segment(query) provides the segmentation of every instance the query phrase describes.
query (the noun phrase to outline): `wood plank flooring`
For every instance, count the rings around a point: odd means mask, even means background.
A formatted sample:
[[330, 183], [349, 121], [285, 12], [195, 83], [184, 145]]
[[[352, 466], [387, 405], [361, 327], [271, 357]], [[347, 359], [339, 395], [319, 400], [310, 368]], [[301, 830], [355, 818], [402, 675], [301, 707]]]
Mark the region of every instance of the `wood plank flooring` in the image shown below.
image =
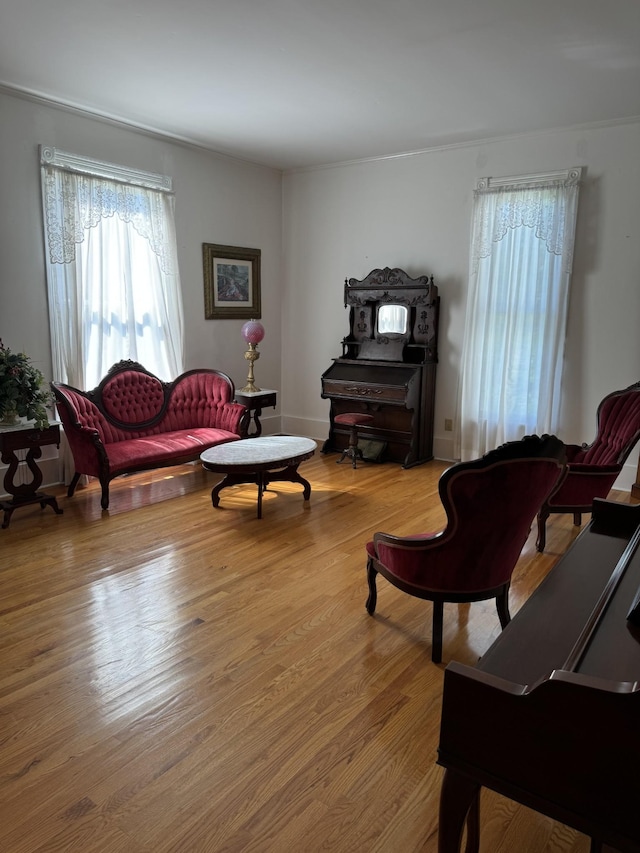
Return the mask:
[[[220, 509], [212, 509], [209, 490], [220, 479], [194, 464], [121, 478], [111, 484], [111, 508], [103, 514], [96, 482], [67, 498], [63, 488], [54, 489], [65, 515], [29, 506], [14, 512], [9, 528], [0, 531], [0, 852], [5, 853], [312, 853], [407, 853], [436, 851], [441, 768], [436, 765], [443, 669], [451, 659], [473, 664], [500, 633], [494, 602], [445, 606], [443, 664], [430, 661], [431, 604], [404, 595], [380, 579], [376, 617], [366, 615], [365, 543], [376, 529], [402, 534], [440, 528], [445, 521], [436, 486], [445, 463], [433, 462], [406, 471], [391, 463], [353, 468], [319, 452], [299, 470], [312, 484], [311, 501], [304, 503], [300, 485], [277, 482], [265, 495], [262, 521], [256, 518], [256, 488], [248, 485], [222, 490]], [[482, 796], [482, 853], [588, 853], [588, 838], [485, 790]], [[511, 609], [514, 614], [578, 533], [569, 516], [554, 516], [549, 523], [547, 552], [537, 555], [532, 532], [513, 578]]]

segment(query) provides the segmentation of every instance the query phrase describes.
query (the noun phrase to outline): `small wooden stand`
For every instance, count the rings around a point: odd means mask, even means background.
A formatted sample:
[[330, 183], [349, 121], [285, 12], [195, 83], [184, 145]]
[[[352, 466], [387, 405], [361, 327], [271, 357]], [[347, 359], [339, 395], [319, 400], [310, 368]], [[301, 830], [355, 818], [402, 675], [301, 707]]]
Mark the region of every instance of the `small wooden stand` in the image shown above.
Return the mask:
[[[14, 509], [39, 502], [42, 509], [49, 504], [57, 514], [62, 514], [63, 510], [59, 508], [55, 497], [38, 491], [43, 479], [43, 475], [36, 461], [42, 454], [42, 447], [54, 444], [59, 447], [60, 441], [60, 426], [55, 424], [43, 429], [38, 429], [28, 424], [21, 424], [14, 427], [0, 428], [0, 458], [3, 463], [8, 465], [4, 480], [4, 490], [13, 497], [10, 501], [0, 499], [0, 508], [4, 513], [2, 528], [8, 528]], [[25, 462], [33, 476], [32, 482], [21, 484], [15, 483], [15, 476], [21, 461]], [[16, 455], [18, 450], [27, 450], [26, 458], [22, 460]]]
[[248, 437], [259, 437], [262, 432], [262, 426], [259, 417], [262, 413], [262, 408], [270, 406], [276, 407], [277, 397], [277, 392], [274, 390], [263, 389], [263, 390], [248, 392], [244, 391], [237, 391], [235, 395], [235, 401], [247, 407], [250, 413], [250, 419], [249, 424], [253, 419], [255, 429], [253, 433], [248, 433]]

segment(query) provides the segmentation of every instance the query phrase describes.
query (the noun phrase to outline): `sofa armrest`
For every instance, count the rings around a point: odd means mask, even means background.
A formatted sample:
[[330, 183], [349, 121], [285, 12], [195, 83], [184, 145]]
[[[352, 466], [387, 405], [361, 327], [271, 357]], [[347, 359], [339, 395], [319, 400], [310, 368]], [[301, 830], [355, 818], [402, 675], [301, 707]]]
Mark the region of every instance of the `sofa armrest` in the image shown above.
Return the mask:
[[245, 416], [248, 415], [249, 411], [246, 406], [238, 403], [225, 403], [221, 408], [221, 418], [219, 426], [224, 429], [239, 435], [246, 434], [247, 423], [243, 423], [243, 419], [248, 420]]
[[79, 392], [69, 386], [63, 386], [52, 383], [51, 387], [53, 392], [58, 413], [73, 456], [76, 473], [100, 477], [109, 463], [103, 440], [103, 435], [98, 426], [103, 417], [95, 405], [89, 401]]

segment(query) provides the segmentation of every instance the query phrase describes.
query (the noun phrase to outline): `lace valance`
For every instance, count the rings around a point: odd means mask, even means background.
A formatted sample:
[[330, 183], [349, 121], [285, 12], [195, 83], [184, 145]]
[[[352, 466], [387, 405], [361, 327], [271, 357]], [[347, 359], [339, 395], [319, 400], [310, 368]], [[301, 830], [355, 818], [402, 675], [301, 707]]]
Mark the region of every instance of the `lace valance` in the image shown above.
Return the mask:
[[536, 237], [542, 241], [550, 253], [563, 257], [563, 266], [568, 270], [572, 269], [574, 223], [577, 206], [579, 185], [576, 175], [576, 170], [572, 170], [571, 178], [538, 182], [525, 179], [521, 182], [507, 183], [488, 187], [488, 181], [481, 181], [474, 194], [476, 209], [472, 253], [472, 270], [477, 271], [479, 260], [491, 256], [493, 244], [503, 239], [509, 230], [521, 227], [528, 227], [534, 229]]
[[48, 162], [43, 158], [42, 167], [43, 202], [49, 262], [56, 264], [71, 264], [76, 258], [76, 245], [84, 241], [88, 229], [94, 227], [104, 218], [116, 215], [133, 227], [137, 233], [148, 241], [152, 250], [158, 257], [163, 272], [172, 274], [174, 235], [168, 232], [168, 223], [173, 222], [173, 215], [167, 216], [167, 207], [173, 212], [174, 197], [165, 190], [156, 189], [98, 175], [91, 175]]

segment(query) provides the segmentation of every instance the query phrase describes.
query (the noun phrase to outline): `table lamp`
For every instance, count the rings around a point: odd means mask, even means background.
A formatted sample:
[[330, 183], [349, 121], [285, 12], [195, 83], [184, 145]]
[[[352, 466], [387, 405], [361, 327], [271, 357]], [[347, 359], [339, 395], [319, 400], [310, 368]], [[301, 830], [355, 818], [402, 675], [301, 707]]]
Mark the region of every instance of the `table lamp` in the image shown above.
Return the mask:
[[264, 336], [265, 332], [263, 325], [258, 321], [253, 319], [248, 321], [242, 326], [241, 333], [243, 338], [248, 345], [248, 349], [243, 356], [249, 363], [249, 370], [247, 380], [247, 384], [240, 390], [244, 393], [253, 392], [259, 392], [261, 389], [256, 386], [254, 382], [254, 362], [258, 359], [260, 354], [257, 350], [257, 346]]

